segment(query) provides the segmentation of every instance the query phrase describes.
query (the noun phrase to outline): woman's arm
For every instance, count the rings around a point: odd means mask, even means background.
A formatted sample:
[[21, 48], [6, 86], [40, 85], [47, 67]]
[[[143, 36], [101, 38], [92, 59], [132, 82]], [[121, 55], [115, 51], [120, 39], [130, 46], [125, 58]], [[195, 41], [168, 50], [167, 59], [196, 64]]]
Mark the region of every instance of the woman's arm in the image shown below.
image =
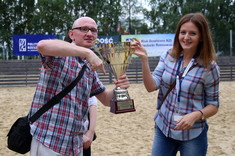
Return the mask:
[[188, 114], [182, 117], [180, 121], [179, 120], [175, 128], [173, 129], [178, 130], [185, 130], [189, 129], [193, 126], [196, 121], [196, 120], [200, 120], [203, 119], [208, 118], [214, 115], [218, 112], [218, 107], [213, 105], [207, 105], [207, 106], [200, 110], [201, 111], [196, 111]]
[[135, 40], [132, 44], [133, 54], [135, 54], [141, 59], [142, 63], [142, 72], [144, 84], [147, 91], [150, 92], [157, 90], [157, 86], [152, 76], [149, 65], [148, 57], [147, 52], [143, 45], [142, 44], [138, 39], [133, 39]]
[[84, 137], [84, 143], [83, 145], [85, 149], [89, 148], [93, 140], [94, 135], [95, 131], [97, 116], [97, 106], [95, 105], [93, 105], [89, 107], [89, 119], [90, 117], [89, 124], [89, 128]]

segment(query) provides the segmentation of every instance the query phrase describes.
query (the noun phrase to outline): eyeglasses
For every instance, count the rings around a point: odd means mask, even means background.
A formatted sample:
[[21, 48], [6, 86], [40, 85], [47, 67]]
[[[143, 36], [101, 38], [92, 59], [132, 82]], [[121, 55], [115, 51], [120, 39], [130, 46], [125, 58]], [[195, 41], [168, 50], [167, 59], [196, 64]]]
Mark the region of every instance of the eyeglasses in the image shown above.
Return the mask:
[[90, 30], [92, 34], [97, 35], [98, 31], [96, 28], [80, 27], [74, 27], [76, 28], [72, 28], [72, 30], [78, 29], [82, 32], [84, 33], [88, 33], [89, 31]]

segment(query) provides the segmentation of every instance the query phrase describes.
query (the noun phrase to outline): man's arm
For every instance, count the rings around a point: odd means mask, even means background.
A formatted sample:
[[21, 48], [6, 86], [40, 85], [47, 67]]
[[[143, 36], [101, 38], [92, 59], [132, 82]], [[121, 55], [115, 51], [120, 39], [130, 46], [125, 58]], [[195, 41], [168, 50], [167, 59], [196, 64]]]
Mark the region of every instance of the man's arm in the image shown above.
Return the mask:
[[37, 50], [42, 54], [48, 56], [79, 56], [83, 58], [87, 57], [87, 56], [91, 55], [92, 51], [90, 49], [78, 46], [77, 46], [74, 44], [69, 43], [61, 40], [55, 39], [51, 40], [42, 40], [38, 42], [37, 46]]
[[105, 72], [103, 64], [103, 61], [90, 50], [90, 49], [75, 45], [76, 44], [69, 43], [65, 41], [56, 39], [52, 39], [54, 40], [41, 40], [37, 45], [37, 50], [42, 54], [46, 56], [78, 56], [82, 58], [86, 58], [89, 63], [90, 63], [91, 67], [92, 70], [95, 71], [101, 68], [104, 74]]
[[[106, 106], [110, 106], [110, 101], [112, 100], [113, 94], [113, 90], [107, 91], [106, 89], [105, 91], [97, 95], [96, 96], [101, 103]], [[116, 87], [125, 88], [125, 89], [129, 87], [130, 85], [130, 83], [126, 75], [125, 74], [121, 76], [116, 80], [114, 80], [114, 82], [116, 86]]]
[[110, 102], [112, 99], [113, 95], [113, 91], [112, 90], [110, 91], [105, 90], [105, 91], [101, 93], [96, 95], [97, 99], [104, 105], [110, 107]]

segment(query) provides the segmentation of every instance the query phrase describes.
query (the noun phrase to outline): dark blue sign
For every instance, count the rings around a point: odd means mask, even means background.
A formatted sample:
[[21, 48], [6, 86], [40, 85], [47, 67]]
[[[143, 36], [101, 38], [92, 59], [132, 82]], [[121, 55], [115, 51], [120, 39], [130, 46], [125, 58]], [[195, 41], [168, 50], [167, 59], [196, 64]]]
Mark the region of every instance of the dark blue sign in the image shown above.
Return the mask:
[[121, 36], [119, 35], [115, 35], [111, 36], [98, 36], [97, 41], [98, 39], [100, 43], [103, 44], [111, 43], [116, 42], [120, 42], [121, 40]]
[[37, 44], [40, 40], [47, 39], [55, 39], [56, 37], [56, 35], [13, 35], [13, 55], [16, 56], [32, 56], [39, 55], [38, 51], [37, 50]]

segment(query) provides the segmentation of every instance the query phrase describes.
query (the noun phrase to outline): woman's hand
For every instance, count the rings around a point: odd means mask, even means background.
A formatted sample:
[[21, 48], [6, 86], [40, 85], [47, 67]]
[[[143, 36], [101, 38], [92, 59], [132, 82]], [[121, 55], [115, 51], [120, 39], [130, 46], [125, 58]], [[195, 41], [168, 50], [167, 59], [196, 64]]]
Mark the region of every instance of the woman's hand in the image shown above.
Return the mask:
[[134, 38], [133, 37], [133, 42], [131, 43], [132, 53], [136, 55], [142, 59], [147, 58], [148, 57], [147, 52], [146, 50], [142, 44], [138, 39]]
[[95, 133], [93, 133], [88, 130], [86, 134], [83, 135], [83, 148], [86, 149], [90, 147], [93, 140], [94, 134]]
[[86, 149], [90, 147], [93, 140], [94, 135], [95, 134], [89, 131], [87, 133], [83, 135], [83, 148]]
[[194, 125], [195, 121], [201, 118], [201, 113], [199, 111], [195, 111], [197, 112], [194, 112], [184, 115], [177, 123], [176, 127], [173, 129], [178, 130], [188, 130]]

